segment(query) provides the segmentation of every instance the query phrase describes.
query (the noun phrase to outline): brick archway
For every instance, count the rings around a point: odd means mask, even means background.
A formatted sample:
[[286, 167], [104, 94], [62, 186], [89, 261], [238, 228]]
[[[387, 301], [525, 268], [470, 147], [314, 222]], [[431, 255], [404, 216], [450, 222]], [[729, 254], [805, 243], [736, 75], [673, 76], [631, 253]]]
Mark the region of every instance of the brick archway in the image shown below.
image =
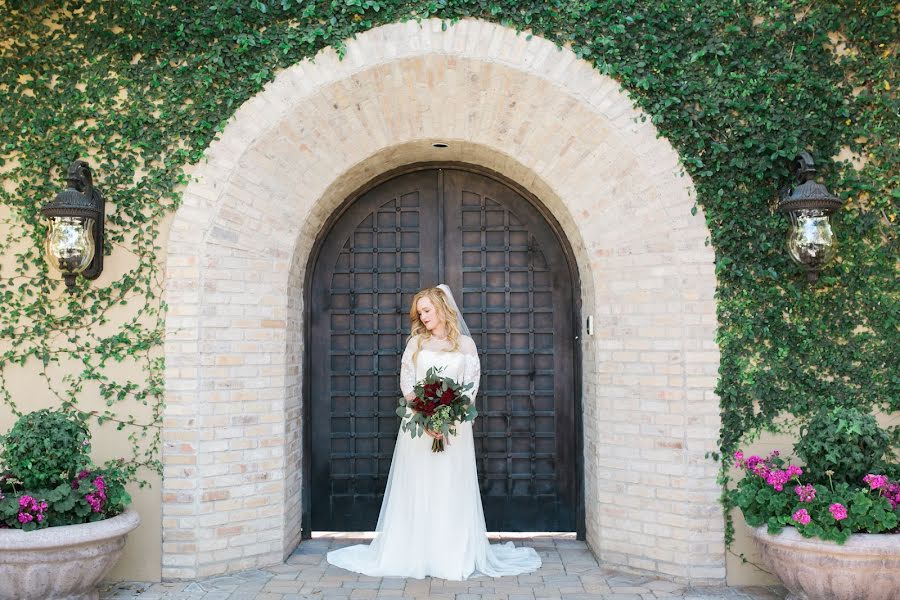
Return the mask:
[[329, 215], [356, 189], [384, 172], [415, 162], [452, 161], [482, 165], [520, 184], [552, 211], [573, 248], [581, 280], [581, 312], [594, 318], [594, 335], [581, 337], [587, 541], [600, 560], [611, 565], [650, 571], [692, 581], [725, 579], [723, 529], [715, 465], [703, 456], [717, 445], [719, 407], [713, 391], [718, 364], [715, 330], [713, 254], [702, 215], [691, 216], [693, 184], [679, 173], [677, 153], [635, 109], [616, 83], [550, 42], [483, 21], [465, 20], [443, 31], [439, 20], [378, 27], [348, 42], [343, 62], [331, 49], [281, 72], [263, 91], [239, 109], [195, 173], [171, 228], [167, 268], [166, 411], [164, 423], [163, 578], [185, 578], [216, 574], [278, 562], [300, 542], [303, 288], [310, 252]]

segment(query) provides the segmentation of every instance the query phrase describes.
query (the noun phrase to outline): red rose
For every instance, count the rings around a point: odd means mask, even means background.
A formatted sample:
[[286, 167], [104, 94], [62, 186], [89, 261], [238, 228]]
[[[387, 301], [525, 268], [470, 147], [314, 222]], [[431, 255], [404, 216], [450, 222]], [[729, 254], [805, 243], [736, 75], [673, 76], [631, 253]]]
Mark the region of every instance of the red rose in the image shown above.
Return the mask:
[[449, 388], [443, 392], [443, 393], [440, 397], [440, 405], [450, 405], [453, 401], [455, 397], [455, 392]]
[[433, 401], [428, 401], [425, 403], [424, 414], [427, 416], [432, 416], [437, 406], [437, 403]]

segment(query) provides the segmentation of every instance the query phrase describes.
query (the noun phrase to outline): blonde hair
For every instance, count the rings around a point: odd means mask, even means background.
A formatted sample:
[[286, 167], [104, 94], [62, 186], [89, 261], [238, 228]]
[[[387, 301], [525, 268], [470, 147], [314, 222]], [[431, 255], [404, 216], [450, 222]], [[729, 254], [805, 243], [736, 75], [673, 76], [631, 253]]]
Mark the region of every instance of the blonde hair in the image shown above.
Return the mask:
[[433, 287], [423, 289], [416, 293], [412, 300], [410, 312], [411, 330], [410, 341], [417, 336], [422, 336], [419, 341], [412, 357], [414, 364], [423, 343], [432, 337], [430, 332], [420, 320], [417, 307], [418, 301], [423, 298], [429, 298], [436, 310], [444, 320], [447, 333], [447, 339], [452, 346], [445, 351], [457, 351], [459, 347], [459, 338], [461, 334], [458, 324], [458, 317], [456, 311], [448, 304], [446, 294], [439, 288]]

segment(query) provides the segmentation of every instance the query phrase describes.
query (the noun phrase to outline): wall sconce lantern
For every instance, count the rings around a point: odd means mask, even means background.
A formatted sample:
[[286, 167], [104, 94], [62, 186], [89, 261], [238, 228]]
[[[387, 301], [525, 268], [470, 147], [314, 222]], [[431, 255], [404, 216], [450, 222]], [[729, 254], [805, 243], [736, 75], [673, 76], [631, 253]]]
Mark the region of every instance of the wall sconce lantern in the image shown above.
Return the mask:
[[824, 185], [812, 180], [816, 172], [813, 157], [807, 152], [802, 152], [793, 160], [797, 185], [781, 191], [780, 200], [776, 209], [789, 215], [791, 224], [787, 237], [787, 249], [792, 259], [807, 270], [807, 281], [812, 284], [817, 281], [819, 272], [836, 254], [836, 240], [830, 222], [830, 215], [841, 207], [842, 201], [830, 193]]
[[62, 273], [69, 292], [73, 294], [77, 274], [89, 279], [94, 280], [101, 274], [103, 267], [103, 247], [105, 212], [105, 202], [100, 192], [93, 186], [91, 169], [84, 160], [76, 160], [68, 167], [68, 187], [57, 194], [56, 198], [42, 207], [41, 212], [50, 222], [45, 244], [45, 257], [49, 265]]

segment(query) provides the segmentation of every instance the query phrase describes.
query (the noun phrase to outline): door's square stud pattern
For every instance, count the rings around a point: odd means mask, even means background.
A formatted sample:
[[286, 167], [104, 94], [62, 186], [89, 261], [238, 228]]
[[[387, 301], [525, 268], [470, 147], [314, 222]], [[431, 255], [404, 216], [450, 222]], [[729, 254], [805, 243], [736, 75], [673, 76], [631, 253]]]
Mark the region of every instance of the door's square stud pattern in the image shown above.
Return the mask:
[[540, 505], [550, 511], [559, 500], [557, 490], [556, 412], [554, 392], [553, 292], [550, 268], [536, 240], [514, 213], [489, 197], [463, 190], [461, 207], [462, 245], [462, 310], [479, 350], [482, 366], [482, 381], [477, 402], [481, 417], [475, 424], [475, 444], [483, 496], [487, 502], [504, 499], [510, 505], [523, 505], [522, 499], [531, 498], [535, 512]]
[[434, 170], [409, 173], [383, 183], [360, 197], [338, 218], [323, 243], [314, 275], [312, 298], [312, 465], [311, 524], [314, 529], [367, 530], [376, 524], [397, 438], [400, 358], [408, 338], [408, 308], [415, 291], [445, 280], [455, 292], [481, 356], [482, 378], [477, 403], [481, 415], [474, 427], [478, 474], [487, 527], [496, 531], [568, 531], [575, 528], [576, 486], [571, 359], [572, 328], [566, 312], [571, 309], [571, 283], [560, 270], [566, 259], [546, 220], [518, 193], [490, 178], [462, 171]]
[[331, 386], [329, 498], [332, 516], [364, 522], [373, 518], [371, 514], [359, 514], [359, 507], [379, 507], [387, 481], [397, 434], [398, 420], [395, 412], [400, 394], [398, 376], [402, 352], [409, 334], [407, 307], [420, 286], [419, 193], [411, 192], [392, 199], [362, 220], [346, 241], [337, 257], [331, 283], [330, 382]]

